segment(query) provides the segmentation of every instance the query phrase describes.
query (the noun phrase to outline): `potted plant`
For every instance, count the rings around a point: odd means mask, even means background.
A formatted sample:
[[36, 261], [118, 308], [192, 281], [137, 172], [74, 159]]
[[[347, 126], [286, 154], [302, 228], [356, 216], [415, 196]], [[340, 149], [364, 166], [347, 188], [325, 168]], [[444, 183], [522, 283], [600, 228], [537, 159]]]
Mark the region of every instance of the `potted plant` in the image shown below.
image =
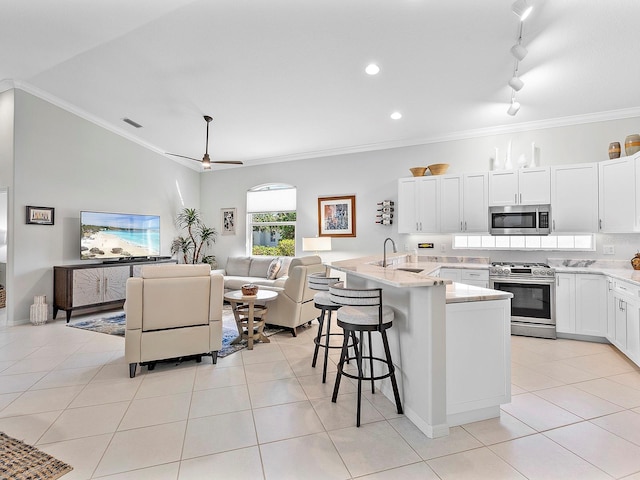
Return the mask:
[[213, 228], [206, 226], [200, 216], [200, 212], [193, 208], [185, 208], [176, 216], [176, 226], [182, 230], [186, 230], [185, 234], [177, 237], [173, 240], [171, 247], [171, 254], [182, 254], [183, 263], [197, 264], [198, 263], [206, 263], [210, 264], [212, 268], [216, 268], [217, 264], [214, 255], [207, 255], [207, 249], [217, 240], [217, 231]]

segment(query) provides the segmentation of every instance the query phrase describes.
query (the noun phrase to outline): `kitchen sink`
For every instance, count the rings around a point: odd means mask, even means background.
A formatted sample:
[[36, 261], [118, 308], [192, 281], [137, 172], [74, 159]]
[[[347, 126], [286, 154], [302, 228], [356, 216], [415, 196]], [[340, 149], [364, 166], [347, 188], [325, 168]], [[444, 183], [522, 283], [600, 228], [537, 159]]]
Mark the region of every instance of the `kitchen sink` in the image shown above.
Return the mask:
[[414, 273], [419, 273], [423, 271], [425, 269], [419, 268], [401, 267], [399, 267], [395, 269]]

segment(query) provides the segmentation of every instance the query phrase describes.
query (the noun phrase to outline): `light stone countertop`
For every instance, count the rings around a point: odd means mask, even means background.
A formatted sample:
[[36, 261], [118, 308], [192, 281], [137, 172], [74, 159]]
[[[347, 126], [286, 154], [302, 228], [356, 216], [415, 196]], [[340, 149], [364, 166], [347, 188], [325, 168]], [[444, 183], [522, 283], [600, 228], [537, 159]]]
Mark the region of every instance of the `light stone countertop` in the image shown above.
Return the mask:
[[640, 271], [636, 270], [624, 268], [589, 267], [583, 266], [576, 267], [556, 266], [555, 269], [557, 273], [571, 273], [594, 274], [598, 274], [612, 277], [613, 278], [630, 282], [636, 285], [640, 286]]
[[446, 286], [446, 304], [469, 302], [472, 302], [509, 299], [513, 297], [513, 293], [479, 287], [455, 282]]
[[[478, 287], [459, 283], [455, 283], [450, 280], [431, 276], [442, 267], [471, 268], [488, 268], [489, 264], [472, 262], [450, 262], [444, 263], [429, 261], [422, 261], [419, 256], [418, 262], [407, 262], [408, 258], [407, 254], [394, 254], [387, 257], [388, 266], [383, 269], [381, 256], [377, 255], [333, 262], [328, 264], [332, 269], [356, 275], [363, 278], [377, 281], [381, 283], [396, 287], [419, 287], [439, 285], [446, 285], [446, 303], [476, 302], [478, 301], [497, 300], [512, 298], [512, 293]], [[404, 268], [422, 269], [421, 273], [409, 272], [401, 269]]]

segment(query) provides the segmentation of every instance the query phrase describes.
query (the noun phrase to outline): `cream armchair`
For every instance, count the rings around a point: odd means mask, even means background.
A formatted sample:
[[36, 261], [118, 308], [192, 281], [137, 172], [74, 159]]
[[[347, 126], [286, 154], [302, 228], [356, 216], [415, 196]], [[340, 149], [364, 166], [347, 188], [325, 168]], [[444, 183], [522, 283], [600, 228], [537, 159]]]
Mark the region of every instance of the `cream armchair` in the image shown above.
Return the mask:
[[308, 288], [307, 276], [312, 273], [325, 272], [327, 268], [322, 264], [320, 256], [312, 255], [313, 256], [297, 257], [292, 259], [288, 271], [288, 276], [282, 288], [263, 286], [259, 288], [276, 291], [279, 293], [277, 300], [267, 303], [268, 311], [266, 323], [291, 328], [293, 336], [297, 336], [296, 327], [318, 318], [320, 311], [315, 306], [313, 298], [316, 292]]
[[182, 357], [192, 355], [211, 355], [214, 365], [217, 360], [217, 351], [221, 348], [222, 331], [223, 279], [221, 274], [211, 273], [209, 264], [198, 265], [154, 265], [141, 267], [141, 277], [132, 277], [127, 280], [125, 309], [126, 319], [125, 344], [125, 359], [128, 364], [131, 378], [135, 376], [137, 364], [148, 365], [151, 370], [157, 360]]

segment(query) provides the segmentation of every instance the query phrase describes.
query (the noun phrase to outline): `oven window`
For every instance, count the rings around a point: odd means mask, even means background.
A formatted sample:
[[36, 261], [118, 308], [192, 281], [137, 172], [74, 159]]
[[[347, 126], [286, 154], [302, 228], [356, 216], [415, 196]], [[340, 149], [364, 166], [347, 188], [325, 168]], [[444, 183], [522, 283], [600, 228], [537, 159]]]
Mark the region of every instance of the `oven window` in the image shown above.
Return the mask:
[[513, 317], [524, 317], [549, 320], [552, 318], [551, 313], [551, 285], [539, 284], [511, 283], [495, 281], [493, 288], [495, 289], [510, 292], [514, 295], [511, 301], [511, 313]]
[[518, 213], [495, 213], [491, 215], [491, 228], [501, 229], [505, 228], [514, 229], [522, 228], [531, 229], [536, 227], [536, 212], [520, 212]]

